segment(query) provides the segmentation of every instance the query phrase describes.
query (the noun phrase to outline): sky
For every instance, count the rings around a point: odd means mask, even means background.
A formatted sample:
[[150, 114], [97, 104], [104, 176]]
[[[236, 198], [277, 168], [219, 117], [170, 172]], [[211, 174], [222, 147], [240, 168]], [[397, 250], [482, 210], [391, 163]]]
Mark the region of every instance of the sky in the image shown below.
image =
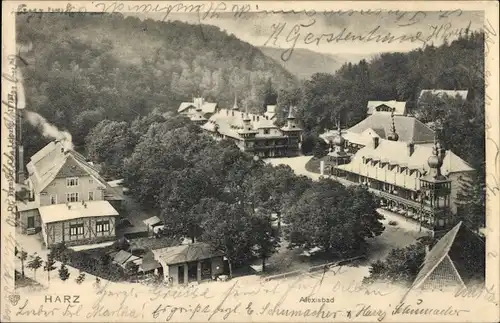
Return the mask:
[[333, 54], [374, 54], [382, 52], [405, 52], [420, 47], [433, 44], [437, 46], [442, 44], [446, 40], [450, 41], [457, 38], [459, 33], [467, 29], [478, 30], [483, 27], [483, 16], [481, 11], [457, 11], [445, 14], [438, 12], [382, 12], [378, 11], [366, 12], [341, 12], [275, 13], [260, 13], [252, 12], [244, 14], [240, 17], [236, 17], [234, 13], [226, 12], [215, 15], [201, 13], [176, 13], [172, 12], [166, 17], [165, 13], [148, 13], [132, 14], [142, 19], [147, 18], [158, 20], [177, 20], [193, 24], [207, 24], [214, 25], [246, 42], [256, 46], [278, 47], [286, 51], [292, 48], [304, 48], [319, 52]]

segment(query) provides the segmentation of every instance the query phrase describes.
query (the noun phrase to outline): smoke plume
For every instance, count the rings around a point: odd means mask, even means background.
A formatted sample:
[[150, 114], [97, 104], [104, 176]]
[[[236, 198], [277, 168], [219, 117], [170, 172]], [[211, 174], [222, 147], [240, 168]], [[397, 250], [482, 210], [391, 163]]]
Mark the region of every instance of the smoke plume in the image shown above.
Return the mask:
[[43, 117], [37, 113], [29, 111], [25, 112], [26, 119], [29, 123], [38, 128], [42, 131], [42, 135], [48, 138], [52, 138], [57, 140], [61, 142], [65, 150], [73, 150], [72, 137], [70, 133], [66, 131], [61, 131], [55, 126], [51, 124]]
[[20, 113], [24, 110], [24, 115], [27, 121], [32, 125], [37, 128], [41, 130], [44, 137], [55, 139], [61, 142], [65, 150], [73, 150], [72, 138], [71, 134], [65, 131], [61, 131], [55, 126], [51, 124], [42, 116], [35, 112], [25, 110], [26, 102], [25, 97], [25, 93], [23, 85], [23, 81], [22, 74], [19, 68], [17, 71], [17, 94], [17, 108]]

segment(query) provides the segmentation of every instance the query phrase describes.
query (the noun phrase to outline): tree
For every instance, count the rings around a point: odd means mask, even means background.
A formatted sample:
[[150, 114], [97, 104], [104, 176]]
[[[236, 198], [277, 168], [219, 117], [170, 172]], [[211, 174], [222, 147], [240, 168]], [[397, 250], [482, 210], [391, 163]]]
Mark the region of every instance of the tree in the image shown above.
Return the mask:
[[86, 145], [88, 157], [94, 161], [103, 164], [103, 171], [106, 175], [118, 178], [122, 177], [123, 173], [123, 160], [131, 154], [135, 145], [135, 138], [131, 131], [128, 123], [124, 122], [119, 122], [107, 120], [103, 120], [94, 128], [90, 132], [86, 138]]
[[33, 270], [34, 272], [34, 277], [36, 280], [36, 272], [43, 264], [43, 262], [40, 256], [35, 253], [31, 258], [27, 265], [27, 267]]
[[50, 282], [50, 272], [56, 269], [55, 265], [55, 261], [54, 256], [51, 249], [51, 251], [47, 256], [47, 260], [45, 261], [44, 270], [45, 271], [47, 271], [47, 274], [48, 282]]
[[60, 267], [58, 272], [59, 274], [59, 276], [62, 281], [66, 281], [70, 276], [70, 274], [68, 268], [67, 268], [65, 263], [62, 263]]
[[223, 252], [228, 261], [229, 267], [229, 277], [232, 278], [233, 272], [233, 265], [244, 262], [252, 257], [252, 246], [253, 242], [252, 235], [253, 231], [250, 216], [246, 213], [241, 204], [230, 204], [219, 201], [212, 201], [213, 208], [206, 211], [209, 213], [203, 224], [203, 233], [200, 240], [209, 244], [216, 251]]
[[76, 283], [78, 284], [82, 284], [85, 279], [85, 274], [84, 272], [80, 272], [79, 276], [75, 279]]
[[346, 188], [340, 184], [329, 179], [322, 179], [318, 182], [315, 182], [310, 188], [306, 189], [300, 198], [289, 209], [285, 215], [285, 221], [288, 225], [285, 232], [291, 247], [299, 246], [309, 248], [320, 247], [324, 252], [341, 257], [358, 255], [366, 248], [366, 239], [380, 235], [384, 228], [379, 221], [382, 217], [376, 212], [377, 205], [372, 195], [365, 189], [360, 187]]
[[196, 169], [187, 168], [175, 173], [176, 175], [168, 185], [169, 189], [165, 190], [166, 194], [165, 201], [162, 205], [162, 216], [165, 221], [165, 227], [164, 232], [168, 235], [179, 235], [189, 237], [194, 243], [201, 233], [201, 217], [205, 212], [202, 201], [206, 198], [214, 196], [217, 192], [213, 186], [209, 177], [204, 173]]
[[376, 282], [384, 282], [397, 283], [406, 285], [410, 285], [415, 279], [424, 261], [426, 253], [426, 249], [433, 243], [433, 239], [427, 237], [423, 237], [418, 239], [417, 243], [411, 245], [404, 248], [400, 248], [392, 249], [385, 260], [379, 260], [371, 264], [370, 271], [369, 269], [370, 275], [363, 279], [363, 283], [369, 284]]
[[255, 246], [254, 250], [256, 254], [262, 261], [262, 272], [265, 272], [266, 266], [266, 259], [276, 252], [280, 242], [279, 236], [279, 232], [277, 228], [273, 227], [271, 215], [267, 214], [259, 214], [251, 218], [253, 227], [253, 235]]
[[466, 223], [469, 228], [477, 232], [486, 226], [486, 189], [484, 179], [477, 175], [471, 178], [467, 177], [463, 177], [459, 180], [460, 188], [457, 194], [457, 214], [458, 218]]
[[21, 250], [18, 255], [18, 259], [19, 258], [21, 262], [22, 272], [22, 277], [24, 278], [25, 275], [24, 270], [24, 263], [26, 260], [28, 255], [25, 251], [21, 249]]
[[246, 200], [251, 206], [250, 213], [253, 213], [256, 208], [262, 211], [266, 210], [265, 212], [275, 213], [278, 219], [278, 227], [281, 226], [282, 211], [285, 206], [282, 199], [289, 193], [295, 183], [297, 177], [291, 168], [287, 166], [280, 165], [276, 167], [265, 166], [246, 178], [245, 188]]

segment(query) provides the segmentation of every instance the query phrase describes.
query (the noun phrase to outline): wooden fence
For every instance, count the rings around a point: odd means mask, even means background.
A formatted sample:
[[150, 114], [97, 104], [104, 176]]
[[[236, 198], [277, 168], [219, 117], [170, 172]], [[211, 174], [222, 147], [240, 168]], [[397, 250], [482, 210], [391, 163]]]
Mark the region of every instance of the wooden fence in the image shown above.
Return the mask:
[[264, 281], [269, 281], [302, 275], [308, 273], [314, 272], [322, 270], [327, 271], [331, 268], [341, 266], [349, 263], [353, 261], [366, 258], [363, 256], [358, 256], [343, 260], [314, 266], [311, 267], [306, 270], [298, 270], [284, 273], [270, 276], [264, 278]]

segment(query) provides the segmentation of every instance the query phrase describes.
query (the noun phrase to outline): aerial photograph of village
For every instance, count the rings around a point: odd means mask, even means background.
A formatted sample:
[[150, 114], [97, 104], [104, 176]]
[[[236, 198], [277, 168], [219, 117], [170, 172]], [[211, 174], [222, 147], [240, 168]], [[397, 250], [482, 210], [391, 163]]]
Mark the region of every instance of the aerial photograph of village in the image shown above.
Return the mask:
[[[485, 98], [484, 64], [485, 46], [482, 12], [466, 12], [448, 17], [451, 28], [423, 20], [404, 30], [426, 30], [421, 41], [379, 42], [382, 37], [401, 37], [390, 16], [322, 15], [307, 23], [312, 14], [252, 13], [235, 20], [233, 12], [200, 19], [199, 13], [144, 14], [112, 13], [79, 14], [18, 12], [15, 20], [18, 78], [16, 133], [15, 287], [17, 291], [46, 289], [52, 286], [68, 286], [75, 294], [79, 288], [98, 289], [104, 286], [130, 286], [143, 291], [189, 290], [194, 294], [239, 280], [238, 286], [257, 286], [317, 275], [332, 291], [384, 293], [373, 286], [401, 285], [407, 290], [459, 290], [484, 285], [486, 271], [485, 248], [486, 207]], [[276, 311], [276, 304], [266, 305], [261, 311]], [[95, 317], [102, 317], [104, 309], [95, 309]]]

